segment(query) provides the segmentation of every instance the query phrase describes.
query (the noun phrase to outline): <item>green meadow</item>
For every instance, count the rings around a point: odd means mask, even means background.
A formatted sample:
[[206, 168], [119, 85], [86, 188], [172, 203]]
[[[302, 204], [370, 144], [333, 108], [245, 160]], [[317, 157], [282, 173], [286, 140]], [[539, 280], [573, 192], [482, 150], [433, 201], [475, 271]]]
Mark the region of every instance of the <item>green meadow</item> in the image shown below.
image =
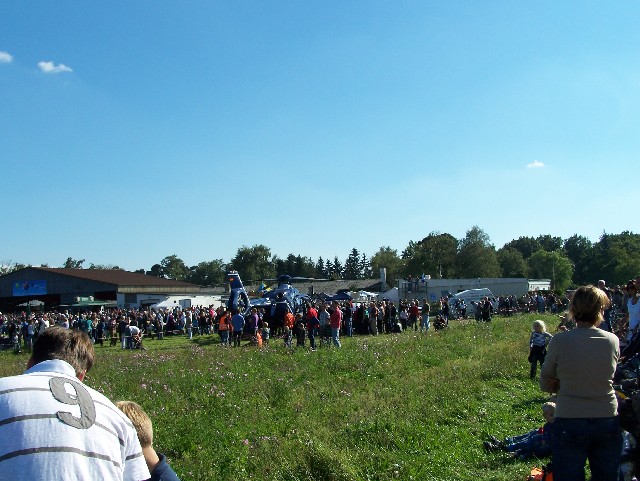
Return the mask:
[[[165, 453], [181, 480], [274, 480], [283, 481], [324, 480], [386, 480], [390, 479], [454, 481], [479, 479], [508, 481], [524, 479], [533, 465], [543, 465], [546, 460], [515, 461], [502, 453], [486, 453], [481, 444], [488, 433], [501, 437], [525, 432], [542, 424], [540, 406], [547, 398], [528, 377], [528, 338], [533, 320], [541, 317], [533, 314], [507, 318], [495, 317], [491, 323], [453, 322], [448, 329], [423, 335], [409, 331], [402, 334], [344, 338], [342, 348], [323, 347], [312, 353], [308, 348], [285, 348], [281, 340], [273, 339], [267, 349], [220, 347], [217, 336], [195, 337], [192, 341], [179, 337], [145, 341], [145, 351], [96, 346], [97, 362], [84, 382], [107, 395], [112, 400], [132, 399], [142, 405], [154, 422], [156, 450]], [[28, 354], [0, 353], [0, 376], [22, 373]], [[543, 315], [551, 332], [556, 328], [557, 316]]]

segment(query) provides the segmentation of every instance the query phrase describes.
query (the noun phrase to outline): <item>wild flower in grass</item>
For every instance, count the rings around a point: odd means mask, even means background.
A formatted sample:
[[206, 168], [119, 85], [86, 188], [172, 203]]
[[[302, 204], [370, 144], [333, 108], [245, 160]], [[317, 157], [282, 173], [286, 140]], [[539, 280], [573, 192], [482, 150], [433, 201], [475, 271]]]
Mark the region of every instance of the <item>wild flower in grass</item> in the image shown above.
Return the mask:
[[249, 445], [249, 440], [245, 438], [243, 441], [244, 446], [245, 445]]
[[147, 387], [148, 386], [144, 383], [143, 383], [139, 386], [143, 389], [146, 389]]

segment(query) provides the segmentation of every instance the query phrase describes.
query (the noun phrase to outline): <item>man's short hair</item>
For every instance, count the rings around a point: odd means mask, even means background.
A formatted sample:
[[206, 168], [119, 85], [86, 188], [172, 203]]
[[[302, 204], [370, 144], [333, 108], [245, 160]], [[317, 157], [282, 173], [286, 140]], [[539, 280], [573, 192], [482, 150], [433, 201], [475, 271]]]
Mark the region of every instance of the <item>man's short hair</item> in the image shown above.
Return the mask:
[[34, 345], [31, 358], [34, 365], [47, 360], [52, 360], [56, 359], [65, 361], [71, 365], [75, 370], [76, 374], [88, 372], [93, 365], [95, 357], [95, 353], [93, 345], [87, 334], [81, 331], [72, 330], [59, 326], [52, 326], [39, 335]]
[[144, 410], [136, 403], [132, 401], [118, 401], [115, 404], [129, 419], [134, 426], [136, 431], [142, 448], [150, 447], [153, 442], [153, 429], [151, 420]]

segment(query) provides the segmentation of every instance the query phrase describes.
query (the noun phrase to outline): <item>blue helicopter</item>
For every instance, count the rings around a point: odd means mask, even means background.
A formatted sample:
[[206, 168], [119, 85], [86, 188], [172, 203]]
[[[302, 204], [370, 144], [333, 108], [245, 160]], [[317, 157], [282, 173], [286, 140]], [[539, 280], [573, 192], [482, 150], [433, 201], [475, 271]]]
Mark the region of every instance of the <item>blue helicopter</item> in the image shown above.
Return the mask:
[[304, 305], [312, 299], [307, 295], [302, 293], [291, 285], [291, 276], [285, 275], [281, 275], [278, 279], [278, 284], [277, 288], [264, 292], [262, 297], [250, 300], [237, 271], [231, 271], [227, 273], [227, 279], [230, 284], [230, 295], [227, 303], [227, 307], [244, 315], [247, 315], [253, 307], [259, 308], [260, 307], [264, 308], [268, 317], [275, 318], [280, 318], [287, 309], [294, 314], [304, 311]]

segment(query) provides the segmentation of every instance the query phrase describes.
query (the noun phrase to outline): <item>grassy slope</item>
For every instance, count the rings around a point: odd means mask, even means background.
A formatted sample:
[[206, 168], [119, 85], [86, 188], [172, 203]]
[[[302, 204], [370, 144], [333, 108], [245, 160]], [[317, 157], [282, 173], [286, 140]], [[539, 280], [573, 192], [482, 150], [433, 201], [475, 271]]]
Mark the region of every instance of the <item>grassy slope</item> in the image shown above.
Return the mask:
[[[535, 462], [522, 463], [508, 460], [504, 455], [484, 453], [481, 442], [488, 432], [500, 437], [523, 432], [541, 425], [540, 405], [546, 398], [528, 378], [527, 345], [533, 314], [506, 319], [497, 317], [491, 324], [454, 323], [450, 329], [423, 336], [409, 332], [399, 335], [343, 339], [343, 349], [324, 348], [312, 353], [307, 349], [285, 349], [280, 341], [272, 340], [271, 348], [260, 350], [252, 348], [228, 349], [217, 346], [217, 336], [199, 338], [191, 343], [183, 338], [146, 342], [147, 351], [122, 352], [119, 348], [97, 347], [97, 362], [86, 382], [114, 400], [129, 399], [139, 402], [154, 420], [156, 450], [167, 453], [172, 465], [182, 480], [384, 480], [388, 479], [449, 480], [483, 479], [504, 480], [523, 479]], [[26, 362], [26, 355], [0, 354], [0, 375], [19, 374]], [[555, 326], [555, 320], [548, 315], [548, 324]]]

